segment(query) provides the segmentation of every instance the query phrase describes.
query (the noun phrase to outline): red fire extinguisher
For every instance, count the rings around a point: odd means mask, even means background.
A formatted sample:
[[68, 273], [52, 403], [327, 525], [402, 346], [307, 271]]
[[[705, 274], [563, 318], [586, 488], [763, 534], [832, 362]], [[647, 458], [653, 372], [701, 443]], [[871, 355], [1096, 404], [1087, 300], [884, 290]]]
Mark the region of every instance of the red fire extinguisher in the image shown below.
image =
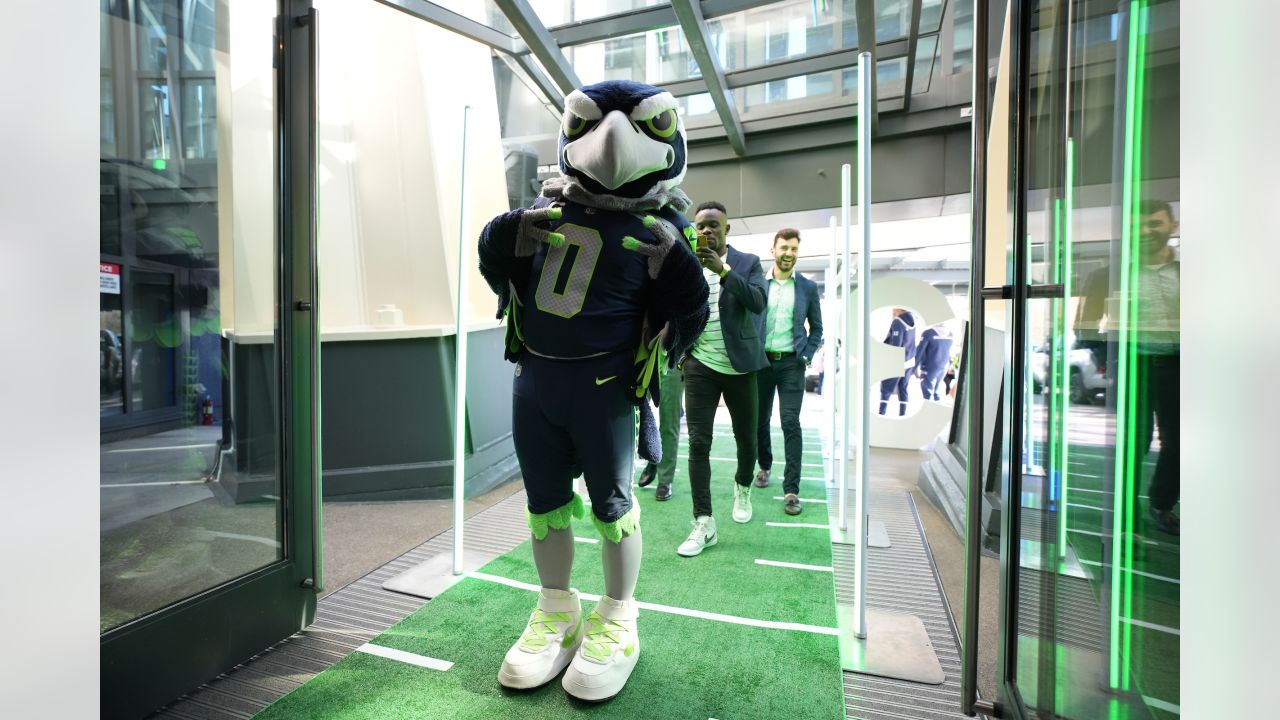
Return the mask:
[[201, 425], [210, 426], [214, 424], [213, 409], [213, 404], [211, 398], [206, 395], [201, 404]]

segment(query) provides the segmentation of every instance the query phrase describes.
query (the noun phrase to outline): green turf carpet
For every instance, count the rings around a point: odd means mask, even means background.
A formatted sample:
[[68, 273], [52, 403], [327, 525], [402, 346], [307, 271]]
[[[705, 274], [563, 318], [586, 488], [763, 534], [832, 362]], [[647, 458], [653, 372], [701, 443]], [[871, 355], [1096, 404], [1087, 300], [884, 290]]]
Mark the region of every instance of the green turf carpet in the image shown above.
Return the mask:
[[[654, 502], [651, 487], [636, 492], [642, 507], [644, 559], [636, 596], [642, 603], [769, 622], [812, 626], [814, 630], [754, 626], [643, 608], [638, 622], [642, 656], [626, 688], [611, 701], [594, 706], [568, 698], [556, 681], [533, 691], [508, 691], [495, 678], [504, 654], [519, 636], [536, 599], [534, 591], [479, 578], [489, 576], [537, 586], [529, 541], [486, 565], [478, 577], [469, 576], [372, 641], [377, 645], [454, 663], [447, 671], [435, 670], [357, 651], [258, 714], [264, 720], [303, 718], [516, 718], [532, 720], [590, 715], [610, 718], [724, 720], [792, 718], [831, 720], [845, 717], [837, 638], [820, 630], [836, 628], [833, 577], [829, 572], [756, 564], [755, 559], [831, 567], [829, 532], [821, 528], [768, 526], [766, 522], [827, 524], [825, 505], [813, 504], [798, 518], [782, 513], [780, 481], [753, 493], [754, 518], [744, 526], [731, 521], [733, 463], [712, 462], [712, 489], [720, 543], [694, 558], [681, 558], [674, 551], [691, 529], [692, 512], [687, 480], [677, 474], [672, 501]], [[575, 543], [573, 585], [585, 593], [604, 593], [599, 544]], [[813, 480], [802, 484], [802, 495], [824, 498], [820, 469], [805, 468]], [[599, 539], [589, 517], [574, 523], [576, 537]], [[732, 440], [716, 438], [711, 455], [732, 454]], [[806, 445], [818, 447], [817, 435], [806, 434]], [[584, 600], [584, 613], [594, 604]]]

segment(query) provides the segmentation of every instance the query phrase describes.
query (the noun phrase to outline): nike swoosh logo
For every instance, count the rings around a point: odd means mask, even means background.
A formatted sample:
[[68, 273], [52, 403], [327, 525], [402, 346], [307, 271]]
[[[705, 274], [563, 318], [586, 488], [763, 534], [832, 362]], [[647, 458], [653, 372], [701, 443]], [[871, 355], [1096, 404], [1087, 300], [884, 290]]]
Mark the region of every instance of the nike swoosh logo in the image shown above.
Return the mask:
[[614, 379], [618, 376], [611, 376], [603, 379], [596, 377], [595, 382], [598, 386], [608, 382], [609, 381]]

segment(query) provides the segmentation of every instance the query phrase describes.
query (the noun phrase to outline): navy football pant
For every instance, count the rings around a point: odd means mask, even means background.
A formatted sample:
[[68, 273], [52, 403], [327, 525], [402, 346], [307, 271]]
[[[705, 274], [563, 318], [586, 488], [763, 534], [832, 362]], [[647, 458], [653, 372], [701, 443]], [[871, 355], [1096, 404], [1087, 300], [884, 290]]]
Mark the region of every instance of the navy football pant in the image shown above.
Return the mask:
[[636, 407], [628, 397], [633, 367], [634, 352], [621, 352], [587, 360], [566, 361], [543, 359], [526, 352], [515, 369], [513, 409], [513, 441], [523, 475], [530, 513], [543, 514], [557, 509], [572, 501], [574, 470], [581, 468], [595, 516], [603, 522], [614, 522], [630, 511], [634, 453], [636, 448]]

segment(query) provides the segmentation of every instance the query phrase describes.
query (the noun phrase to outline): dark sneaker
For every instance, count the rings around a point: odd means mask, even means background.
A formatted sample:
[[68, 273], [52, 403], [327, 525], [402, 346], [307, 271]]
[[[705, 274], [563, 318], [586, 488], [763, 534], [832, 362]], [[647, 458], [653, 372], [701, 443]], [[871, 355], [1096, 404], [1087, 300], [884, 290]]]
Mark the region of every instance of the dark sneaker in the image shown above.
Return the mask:
[[764, 488], [769, 486], [770, 470], [766, 469], [761, 469], [756, 474], [754, 482], [755, 487], [760, 488]]
[[664, 501], [669, 500], [672, 496], [672, 491], [670, 483], [664, 484], [660, 482], [656, 489], [655, 498], [658, 501]]
[[1159, 510], [1153, 507], [1149, 507], [1149, 515], [1154, 522], [1157, 529], [1165, 533], [1175, 536], [1180, 536], [1180, 519], [1170, 510]]
[[785, 495], [784, 502], [784, 512], [789, 515], [799, 515], [802, 511], [802, 505], [797, 495], [789, 493]]
[[645, 487], [651, 483], [656, 478], [657, 466], [652, 463], [648, 463], [638, 479], [637, 484], [640, 487]]

